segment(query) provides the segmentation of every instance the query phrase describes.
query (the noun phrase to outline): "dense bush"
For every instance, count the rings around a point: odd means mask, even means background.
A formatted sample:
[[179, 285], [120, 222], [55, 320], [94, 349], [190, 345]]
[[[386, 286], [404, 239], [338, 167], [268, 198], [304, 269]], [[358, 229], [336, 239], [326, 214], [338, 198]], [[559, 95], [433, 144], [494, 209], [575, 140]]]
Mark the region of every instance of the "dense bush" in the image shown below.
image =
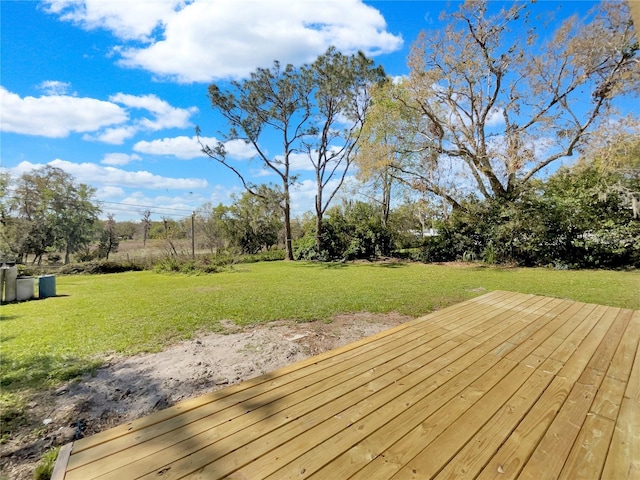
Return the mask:
[[318, 253], [315, 240], [316, 236], [315, 224], [312, 219], [303, 226], [304, 236], [294, 243], [294, 253], [297, 259], [318, 260], [340, 260], [369, 259], [384, 255], [389, 255], [392, 249], [392, 235], [382, 224], [379, 210], [371, 204], [358, 201], [348, 203], [332, 208], [328, 211], [323, 223], [322, 238], [322, 251]]
[[145, 270], [146, 266], [138, 262], [128, 261], [93, 261], [84, 263], [72, 264], [66, 265], [57, 271], [61, 274], [96, 274], [119, 273], [129, 271], [138, 271]]
[[640, 219], [634, 219], [625, 196], [610, 186], [626, 180], [630, 189], [640, 189], [631, 179], [617, 178], [612, 174], [604, 174], [593, 168], [560, 170], [546, 181], [532, 184], [515, 201], [471, 201], [464, 205], [464, 209], [456, 210], [441, 226], [439, 236], [427, 239], [419, 256], [422, 261], [483, 260], [489, 263], [514, 263], [525, 266], [545, 265], [561, 268], [599, 268], [640, 267]]

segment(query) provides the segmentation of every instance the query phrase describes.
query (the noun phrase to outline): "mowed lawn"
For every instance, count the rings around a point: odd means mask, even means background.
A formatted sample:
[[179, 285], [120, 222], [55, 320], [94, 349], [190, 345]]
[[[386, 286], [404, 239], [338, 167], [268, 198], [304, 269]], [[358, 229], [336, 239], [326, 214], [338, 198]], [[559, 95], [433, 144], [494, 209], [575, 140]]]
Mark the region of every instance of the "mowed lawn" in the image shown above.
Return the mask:
[[16, 392], [25, 388], [41, 388], [72, 377], [97, 364], [104, 355], [113, 352], [128, 354], [160, 350], [170, 343], [195, 336], [202, 331], [221, 331], [220, 320], [227, 319], [243, 325], [286, 319], [301, 321], [320, 320], [329, 321], [335, 314], [355, 312], [385, 313], [394, 311], [414, 317], [496, 289], [551, 296], [636, 309], [640, 309], [640, 272], [594, 271], [562, 271], [550, 269], [499, 268], [478, 266], [382, 263], [332, 264], [273, 262], [239, 265], [229, 272], [207, 275], [159, 274], [151, 272], [136, 272], [90, 276], [57, 276], [57, 297], [2, 306], [0, 326], [2, 357], [0, 364], [0, 385]]

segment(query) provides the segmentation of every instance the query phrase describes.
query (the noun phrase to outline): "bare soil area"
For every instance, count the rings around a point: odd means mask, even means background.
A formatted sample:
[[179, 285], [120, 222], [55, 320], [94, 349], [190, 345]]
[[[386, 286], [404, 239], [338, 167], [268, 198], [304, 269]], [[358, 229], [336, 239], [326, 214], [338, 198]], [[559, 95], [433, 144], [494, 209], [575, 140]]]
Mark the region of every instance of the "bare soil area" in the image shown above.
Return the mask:
[[0, 447], [0, 479], [31, 480], [35, 468], [43, 454], [52, 448], [132, 420], [190, 398], [231, 385], [363, 338], [408, 321], [410, 317], [394, 314], [379, 315], [358, 313], [338, 316], [328, 323], [320, 322], [303, 323], [281, 322], [241, 328], [230, 322], [224, 325], [227, 331], [222, 334], [204, 334], [192, 340], [176, 344], [159, 353], [126, 357], [112, 356], [91, 376], [87, 376], [51, 391], [41, 393], [28, 405], [33, 422]]

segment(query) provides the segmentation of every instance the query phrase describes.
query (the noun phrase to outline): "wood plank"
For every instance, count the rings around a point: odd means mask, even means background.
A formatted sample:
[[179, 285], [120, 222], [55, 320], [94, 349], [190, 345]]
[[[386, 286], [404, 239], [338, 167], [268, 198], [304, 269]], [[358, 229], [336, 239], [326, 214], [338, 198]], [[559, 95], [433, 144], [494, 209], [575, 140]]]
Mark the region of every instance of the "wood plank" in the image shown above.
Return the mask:
[[616, 423], [614, 432], [604, 468], [602, 474], [602, 479], [640, 479], [640, 402], [624, 397], [621, 407], [619, 416]]
[[581, 428], [577, 438], [561, 472], [559, 476], [559, 480], [589, 480], [600, 477], [606, 458], [611, 438], [613, 434], [615, 422], [610, 419], [593, 414], [589, 414]]
[[[209, 422], [200, 421], [197, 425], [189, 424], [154, 438], [153, 443], [145, 442], [130, 447], [108, 457], [104, 465], [93, 464], [92, 469], [100, 472], [113, 471], [113, 475], [117, 477], [119, 469], [131, 463], [137, 458], [146, 457], [145, 464], [152, 465], [158, 461], [164, 462], [181, 458], [168, 456], [163, 450], [175, 444], [196, 441], [204, 446], [241, 431], [262, 420], [262, 428], [275, 429], [290, 421], [311, 411], [330, 400], [344, 396], [356, 389], [365, 390], [370, 394], [371, 384], [380, 376], [389, 375], [393, 376], [393, 381], [399, 380], [408, 368], [418, 368], [421, 358], [435, 358], [454, 346], [455, 342], [449, 341], [434, 350], [428, 341], [420, 345], [415, 345], [402, 355], [388, 358], [383, 355], [379, 356], [379, 363], [362, 362], [357, 369], [351, 368], [349, 378], [339, 383], [332, 383], [331, 378], [319, 377], [316, 383], [302, 386], [297, 392], [289, 392], [287, 397], [281, 397], [273, 400], [256, 403], [252, 399], [253, 408], [248, 404], [237, 410], [237, 414], [229, 419], [230, 415], [212, 415]], [[278, 411], [283, 413], [265, 423], [265, 417], [274, 416]], [[218, 451], [221, 455], [225, 450], [219, 448]], [[282, 403], [282, 398], [286, 398], [286, 403]], [[253, 428], [254, 436], [257, 432]], [[258, 399], [260, 395], [252, 398]], [[424, 356], [430, 353], [429, 357]]]
[[[590, 410], [597, 391], [618, 347], [623, 334], [626, 329], [631, 317], [631, 311], [619, 310], [609, 329], [590, 359], [561, 410], [520, 474], [519, 479], [534, 480], [544, 476], [555, 478], [559, 475], [570, 453]], [[581, 451], [574, 448], [576, 455]]]
[[592, 405], [591, 412], [595, 415], [601, 416], [609, 419], [615, 422], [617, 418], [624, 394], [626, 385], [625, 381], [620, 380], [607, 376], [605, 376]]
[[565, 403], [520, 473], [518, 477], [519, 480], [538, 480], [542, 478], [557, 478], [571, 449], [589, 411], [595, 395], [596, 388], [591, 385], [576, 383]]
[[[633, 362], [633, 364], [628, 383], [625, 393], [625, 397], [636, 401], [640, 401], [640, 347], [637, 347], [635, 356]], [[633, 320], [630, 324], [636, 325], [640, 318], [640, 310], [634, 312]], [[640, 337], [640, 332], [634, 328], [632, 335], [636, 337]]]
[[[401, 461], [390, 449], [401, 440], [406, 439], [408, 435], [413, 437], [416, 442], [406, 441], [416, 446], [420, 440], [416, 438], [423, 435], [429, 436], [446, 427], [480, 399], [483, 393], [504, 378], [517, 365], [513, 362], [502, 358], [497, 364], [496, 359], [490, 353], [460, 375], [460, 379], [466, 378], [467, 387], [462, 390], [453, 384], [442, 387], [414, 407], [403, 412], [397, 417], [354, 445], [314, 474], [313, 478], [354, 478], [371, 477], [369, 472], [374, 471], [376, 476], [383, 478], [391, 476], [392, 470], [387, 470], [381, 463]], [[425, 423], [434, 417], [438, 418], [427, 427]], [[409, 453], [400, 449], [400, 455]], [[424, 426], [416, 431], [416, 425]], [[477, 380], [469, 383], [476, 376]], [[366, 466], [366, 471], [359, 470]]]
[[[551, 353], [550, 358], [565, 364], [568, 360], [582, 343], [591, 333], [595, 326], [601, 323], [602, 319], [611, 308], [598, 305], [569, 336], [565, 338], [555, 350]], [[603, 331], [606, 331], [606, 327], [603, 325]]]
[[[223, 440], [224, 449], [221, 445], [218, 431], [212, 431], [210, 434], [205, 432], [204, 435], [210, 435], [210, 437], [194, 437], [193, 440], [186, 440], [186, 442], [197, 440], [203, 447], [215, 440], [217, 445], [212, 445], [211, 449], [215, 450], [217, 455], [221, 455], [237, 446], [244, 441], [238, 439], [238, 435], [243, 435], [242, 431], [238, 432], [230, 438]], [[160, 450], [157, 455], [151, 455], [135, 466], [143, 474], [145, 469], [149, 470], [155, 467], [160, 459], [167, 460], [166, 455]], [[300, 415], [305, 414], [305, 412], [299, 412], [295, 415], [280, 416], [278, 422], [262, 422], [261, 428], [265, 429], [263, 434], [276, 428], [280, 428], [283, 423], [288, 423], [292, 422]], [[442, 345], [438, 348], [428, 353], [432, 361], [442, 358], [446, 358], [446, 351], [456, 346], [457, 342], [449, 341]], [[194, 458], [202, 458], [205, 463], [213, 461], [211, 455], [205, 452], [201, 455], [193, 456], [186, 461], [185, 468], [193, 468]], [[365, 387], [361, 387], [358, 391], [360, 395], [370, 396], [373, 392], [371, 390], [371, 379]], [[331, 401], [335, 398], [342, 398], [343, 394], [342, 393], [327, 396], [325, 402]], [[255, 429], [251, 429], [248, 435], [252, 441], [258, 436]], [[415, 369], [419, 368], [422, 364], [415, 362], [406, 364]], [[316, 400], [316, 404], [312, 403], [310, 408], [315, 408], [323, 403]], [[118, 470], [114, 470], [111, 475], [115, 478], [118, 478]], [[112, 468], [113, 464], [109, 462], [104, 468]], [[463, 335], [458, 335], [463, 339], [460, 341], [466, 341], [467, 337]], [[182, 471], [178, 467], [174, 465], [174, 471]], [[180, 453], [181, 449], [173, 449]], [[403, 373], [402, 369], [397, 372]]]
[[539, 321], [532, 325], [526, 332], [528, 338], [516, 337], [510, 341], [517, 345], [506, 357], [520, 362], [551, 337], [552, 338], [556, 331], [568, 323], [572, 325], [571, 321], [577, 316], [582, 317], [585, 313], [589, 313], [594, 309], [594, 305], [587, 305], [576, 302], [568, 301], [564, 301], [544, 316], [549, 319], [548, 323]]
[[448, 479], [459, 480], [475, 478], [482, 470], [486, 464], [513, 431], [549, 385], [553, 378], [552, 374], [539, 368], [525, 383], [480, 430], [476, 435], [468, 439], [465, 446], [445, 466], [435, 478], [441, 480]]
[[[438, 382], [443, 383], [446, 379], [454, 376], [460, 369], [459, 364], [465, 369], [474, 362], [483, 351], [475, 344], [470, 341], [468, 346], [460, 346], [443, 356], [437, 358], [431, 368], [444, 369], [439, 375], [443, 375], [443, 379], [433, 384], [437, 388]], [[305, 443], [304, 436], [294, 436], [295, 447], [285, 444], [268, 454], [270, 459], [277, 458], [279, 462], [285, 462], [285, 459], [293, 458], [301, 452], [296, 451], [300, 446], [313, 445], [311, 441]], [[253, 464], [238, 472], [250, 478], [261, 478], [274, 468], [274, 461], [264, 458], [260, 458]], [[508, 331], [511, 324], [515, 324], [518, 328], [522, 328], [518, 321], [507, 311], [495, 318], [500, 321], [492, 328], [497, 332]], [[355, 422], [367, 413], [356, 405], [349, 409], [355, 413], [355, 417], [347, 417], [351, 420], [346, 424], [338, 422], [334, 427], [339, 428], [344, 428]], [[245, 462], [256, 450], [250, 446], [246, 446], [234, 453], [234, 457], [240, 458]], [[306, 434], [315, 441], [319, 442], [328, 435], [326, 425], [323, 427], [319, 426], [320, 431], [325, 432], [319, 437], [318, 431], [314, 430]], [[418, 385], [422, 388], [423, 379], [416, 378], [411, 381], [407, 377], [406, 382], [410, 385]], [[399, 397], [395, 402], [401, 406], [406, 402]], [[322, 414], [317, 417], [326, 417], [333, 424], [335, 419], [329, 418], [326, 414]], [[388, 415], [382, 415], [378, 411], [376, 414], [389, 420]], [[223, 463], [231, 460], [222, 459]], [[220, 466], [219, 461], [215, 466]], [[463, 358], [458, 356], [464, 354]], [[491, 329], [488, 334], [491, 336]], [[235, 464], [236, 468], [240, 465]], [[482, 335], [486, 334], [485, 330]]]
[[631, 310], [624, 310], [620, 313], [626, 317], [630, 316], [628, 324], [613, 358], [607, 371], [607, 376], [626, 382], [629, 378], [635, 355], [636, 355], [640, 341], [640, 312], [635, 312]]
[[67, 466], [72, 450], [73, 446], [73, 442], [61, 446], [51, 475], [51, 480], [64, 480]]
[[579, 383], [590, 385], [600, 385], [602, 377], [609, 369], [612, 363], [615, 354], [621, 342], [622, 337], [630, 322], [633, 311], [629, 310], [620, 310], [614, 320], [605, 337], [594, 353], [583, 373], [578, 380]]
[[555, 377], [551, 383], [529, 412], [485, 466], [477, 477], [479, 480], [496, 479], [512, 480], [517, 478], [523, 466], [562, 406], [569, 394], [572, 384], [565, 378]]
[[[332, 452], [337, 452], [336, 443], [339, 434], [347, 429], [360, 435], [377, 428], [388, 422], [417, 404], [419, 409], [435, 408], [460, 392], [474, 378], [458, 374], [476, 362], [482, 353], [474, 349], [470, 341], [467, 354], [452, 362], [453, 356], [442, 356], [396, 385], [391, 384], [364, 401], [359, 402], [336, 400], [337, 411], [320, 409], [311, 413], [312, 419], [321, 421], [313, 424], [306, 419], [300, 418], [301, 428], [276, 432], [274, 440], [266, 443], [279, 443], [278, 447], [270, 451], [268, 456], [256, 455], [256, 447], [263, 444], [264, 438], [256, 441], [257, 445], [247, 444], [210, 467], [205, 467], [201, 472], [202, 478], [209, 478], [212, 472], [224, 467], [223, 472], [243, 467], [234, 474], [248, 478], [265, 478], [279, 468], [294, 460], [316, 446], [329, 445], [320, 450], [322, 455]], [[435, 391], [440, 393], [436, 396], [430, 395]], [[346, 441], [352, 441], [353, 437], [347, 437]], [[459, 348], [455, 355], [462, 354]], [[286, 443], [281, 437], [284, 432]], [[495, 362], [499, 359], [486, 359]]]
[[[600, 319], [584, 340], [575, 350], [567, 361], [562, 369], [557, 376], [568, 378], [573, 384], [580, 377], [598, 348], [618, 314], [620, 309], [607, 308]], [[555, 354], [551, 358], [557, 358]]]
[[544, 310], [538, 309], [535, 316], [531, 317], [527, 314], [521, 318], [525, 326], [509, 338], [505, 340], [502, 344], [497, 346], [494, 352], [498, 355], [504, 356], [509, 354], [515, 349], [519, 347], [524, 340], [553, 320], [553, 317], [560, 314], [573, 305], [573, 302], [557, 299], [548, 299], [551, 301], [546, 305]]
[[[525, 418], [485, 467], [478, 477], [479, 480], [494, 479], [500, 479], [505, 480], [518, 478], [522, 469], [556, 417], [568, 397], [572, 387], [582, 373], [607, 332], [619, 309], [614, 309], [603, 307], [591, 313], [598, 321], [593, 328], [589, 330], [587, 336], [575, 347], [578, 338], [572, 338], [570, 342], [563, 342], [550, 357], [555, 360], [562, 361], [570, 354], [565, 364], [551, 384]], [[579, 333], [585, 333], [586, 328], [581, 328]], [[582, 323], [586, 327], [590, 323]]]
[[[547, 359], [558, 350], [564, 341], [575, 336], [581, 339], [585, 337], [586, 333], [581, 333], [586, 328], [583, 324], [588, 323], [590, 318], [592, 323], [591, 326], [596, 323], [593, 319], [593, 314], [598, 305], [588, 304], [581, 304], [582, 308], [542, 343], [534, 349], [532, 353], [539, 357]], [[588, 327], [587, 333], [590, 330]]]
[[[383, 456], [395, 459], [387, 464], [401, 467], [392, 477], [399, 479], [413, 478], [418, 479], [430, 478], [438, 472], [450, 458], [460, 450], [467, 439], [467, 434], [474, 435], [525, 382], [535, 372], [533, 368], [519, 364], [498, 384], [483, 396], [472, 409], [468, 409], [451, 424], [445, 425], [434, 415], [417, 427], [418, 437], [408, 435], [385, 452]], [[395, 461], [401, 454], [404, 461]], [[432, 425], [443, 427], [433, 429]]]

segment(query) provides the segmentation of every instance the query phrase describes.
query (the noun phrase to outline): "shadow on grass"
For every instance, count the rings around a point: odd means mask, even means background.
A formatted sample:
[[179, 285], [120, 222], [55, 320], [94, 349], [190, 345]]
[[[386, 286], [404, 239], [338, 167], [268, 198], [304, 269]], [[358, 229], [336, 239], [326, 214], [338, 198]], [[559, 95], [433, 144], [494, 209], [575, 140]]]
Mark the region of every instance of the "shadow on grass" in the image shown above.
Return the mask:
[[382, 262], [378, 263], [373, 264], [381, 268], [394, 269], [400, 268], [404, 268], [408, 266], [406, 262]]
[[[93, 373], [103, 362], [93, 359], [74, 357], [66, 357], [38, 354], [29, 354], [17, 359], [5, 358], [0, 367], [0, 387], [5, 391], [16, 391], [28, 389], [41, 389], [45, 386], [67, 381], [87, 373]], [[4, 337], [2, 341], [8, 341], [10, 337]]]
[[323, 269], [335, 270], [347, 268], [351, 265], [345, 262], [330, 262], [310, 261], [306, 261], [303, 263], [301, 262], [300, 264], [305, 267]]

